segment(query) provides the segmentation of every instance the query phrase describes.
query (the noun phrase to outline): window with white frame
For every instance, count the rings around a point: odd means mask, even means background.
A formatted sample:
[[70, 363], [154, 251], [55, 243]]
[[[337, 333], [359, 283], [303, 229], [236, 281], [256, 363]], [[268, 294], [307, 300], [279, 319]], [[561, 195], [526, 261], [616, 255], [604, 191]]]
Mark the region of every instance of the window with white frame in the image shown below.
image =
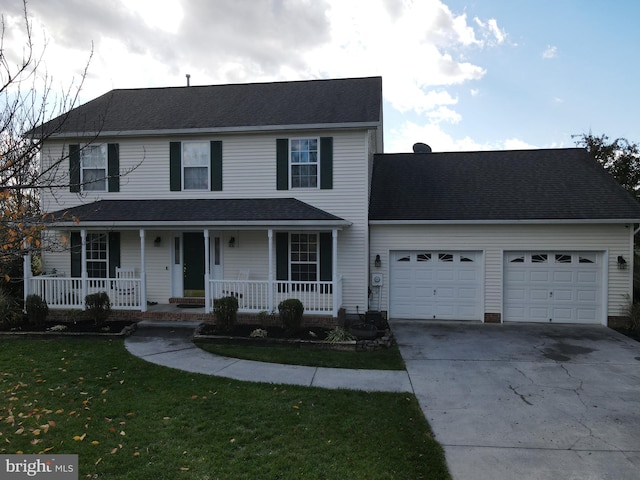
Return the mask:
[[290, 144], [290, 162], [291, 184], [292, 188], [318, 188], [319, 162], [319, 142], [317, 138], [300, 138], [298, 139], [291, 139]]
[[103, 145], [89, 145], [85, 146], [80, 150], [81, 182], [83, 191], [107, 191], [107, 169], [108, 155], [107, 144]]
[[86, 260], [87, 274], [89, 278], [108, 278], [108, 239], [106, 233], [88, 233], [86, 237]]
[[183, 142], [182, 146], [183, 190], [209, 190], [210, 147], [208, 142]]
[[302, 233], [298, 234], [291, 234], [291, 246], [290, 244], [291, 260], [290, 264], [291, 272], [291, 281], [316, 281], [318, 277], [318, 262], [319, 258], [318, 249], [318, 235], [314, 233]]

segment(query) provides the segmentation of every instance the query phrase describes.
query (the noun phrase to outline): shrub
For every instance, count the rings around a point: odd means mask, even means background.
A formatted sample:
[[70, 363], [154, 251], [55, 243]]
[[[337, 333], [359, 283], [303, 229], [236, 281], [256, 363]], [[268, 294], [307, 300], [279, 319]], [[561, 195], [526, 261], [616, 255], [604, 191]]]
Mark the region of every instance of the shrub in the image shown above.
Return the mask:
[[232, 330], [237, 321], [238, 299], [234, 296], [228, 296], [214, 300], [214, 312], [216, 320], [216, 324], [221, 330], [228, 331]]
[[106, 292], [99, 292], [87, 295], [85, 298], [85, 303], [87, 314], [94, 322], [97, 327], [103, 325], [110, 315], [111, 311], [111, 305], [109, 297]]
[[626, 309], [625, 313], [629, 320], [629, 329], [636, 333], [640, 334], [640, 303], [633, 303], [629, 302]]
[[44, 323], [48, 314], [48, 305], [39, 295], [33, 294], [29, 294], [26, 299], [25, 304], [25, 308], [28, 319], [30, 323], [38, 327], [42, 326]]
[[340, 327], [336, 327], [330, 331], [327, 335], [326, 340], [330, 343], [336, 343], [355, 340], [355, 337], [348, 331]]
[[11, 328], [19, 326], [22, 322], [22, 312], [19, 304], [11, 294], [2, 288], [0, 288], [0, 327], [5, 328]]
[[300, 329], [302, 322], [302, 318], [304, 311], [303, 303], [297, 299], [288, 299], [281, 302], [278, 306], [279, 313], [281, 322], [286, 329], [295, 331]]

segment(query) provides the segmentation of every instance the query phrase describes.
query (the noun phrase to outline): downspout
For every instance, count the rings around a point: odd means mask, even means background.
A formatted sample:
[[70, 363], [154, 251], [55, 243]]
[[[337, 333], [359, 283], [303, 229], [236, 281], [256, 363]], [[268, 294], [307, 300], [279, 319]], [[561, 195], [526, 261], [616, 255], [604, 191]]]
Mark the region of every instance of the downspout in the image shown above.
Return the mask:
[[268, 229], [268, 263], [269, 261], [268, 270], [268, 302], [269, 312], [273, 312], [274, 308], [274, 303], [273, 266], [273, 229]]
[[210, 278], [210, 243], [209, 239], [210, 237], [210, 233], [208, 229], [204, 229], [204, 242], [205, 264], [205, 272], [204, 276], [205, 290], [205, 313], [208, 314], [211, 312], [210, 286], [209, 282]]
[[86, 310], [86, 305], [84, 300], [87, 295], [87, 282], [88, 274], [86, 266], [87, 261], [86, 244], [86, 229], [81, 229], [81, 280], [81, 291], [82, 293], [81, 298], [82, 306], [82, 310]]
[[139, 232], [140, 238], [140, 245], [141, 253], [140, 251], [141, 265], [141, 312], [147, 312], [147, 294], [146, 290], [147, 286], [146, 281], [146, 269], [145, 246], [145, 230], [141, 228]]
[[[338, 304], [338, 287], [337, 277], [338, 260], [337, 262], [338, 254], [337, 250], [338, 244], [338, 230], [334, 228], [332, 231], [332, 274], [333, 296], [333, 317], [336, 318], [338, 317], [338, 311], [341, 305]], [[340, 291], [340, 298], [342, 297], [342, 293]]]

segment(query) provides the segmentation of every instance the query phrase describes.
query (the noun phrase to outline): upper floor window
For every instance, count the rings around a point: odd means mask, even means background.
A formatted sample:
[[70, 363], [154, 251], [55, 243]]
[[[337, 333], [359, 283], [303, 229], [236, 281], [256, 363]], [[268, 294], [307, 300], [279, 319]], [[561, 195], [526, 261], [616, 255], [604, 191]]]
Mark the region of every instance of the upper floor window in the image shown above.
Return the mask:
[[209, 190], [209, 181], [210, 175], [209, 171], [210, 161], [210, 147], [208, 142], [184, 142], [182, 154], [183, 184], [183, 190]]
[[107, 162], [108, 158], [107, 149], [107, 145], [88, 145], [80, 150], [81, 181], [82, 191], [98, 191], [103, 192], [107, 190]]
[[328, 189], [333, 189], [333, 137], [311, 137], [307, 138], [284, 138], [276, 139], [276, 163], [277, 177], [276, 186], [278, 190], [299, 189], [297, 188]]
[[318, 148], [318, 138], [309, 138], [307, 139], [292, 139], [290, 143], [291, 147], [290, 158], [291, 184], [292, 188], [317, 188], [318, 184], [319, 161]]
[[193, 190], [200, 190], [223, 191], [223, 157], [222, 141], [195, 141], [177, 142], [170, 142], [169, 155], [169, 163], [170, 191]]
[[74, 144], [69, 144], [69, 187], [71, 192], [118, 192], [120, 188], [119, 177], [119, 144], [88, 144], [84, 145]]

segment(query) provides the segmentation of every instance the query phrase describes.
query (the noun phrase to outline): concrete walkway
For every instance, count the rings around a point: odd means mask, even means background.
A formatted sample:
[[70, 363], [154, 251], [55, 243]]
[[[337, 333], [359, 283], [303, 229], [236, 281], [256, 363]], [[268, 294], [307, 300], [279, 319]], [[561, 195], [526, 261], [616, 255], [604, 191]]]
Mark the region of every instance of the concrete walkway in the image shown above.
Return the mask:
[[125, 346], [130, 353], [152, 363], [190, 372], [212, 375], [246, 381], [321, 387], [333, 389], [348, 389], [370, 391], [409, 392], [413, 391], [407, 371], [377, 370], [354, 370], [338, 368], [327, 368], [277, 364], [229, 358], [209, 353], [195, 346], [192, 341], [193, 332], [200, 323], [188, 322], [158, 322], [144, 321], [139, 323], [137, 331], [126, 339]]

